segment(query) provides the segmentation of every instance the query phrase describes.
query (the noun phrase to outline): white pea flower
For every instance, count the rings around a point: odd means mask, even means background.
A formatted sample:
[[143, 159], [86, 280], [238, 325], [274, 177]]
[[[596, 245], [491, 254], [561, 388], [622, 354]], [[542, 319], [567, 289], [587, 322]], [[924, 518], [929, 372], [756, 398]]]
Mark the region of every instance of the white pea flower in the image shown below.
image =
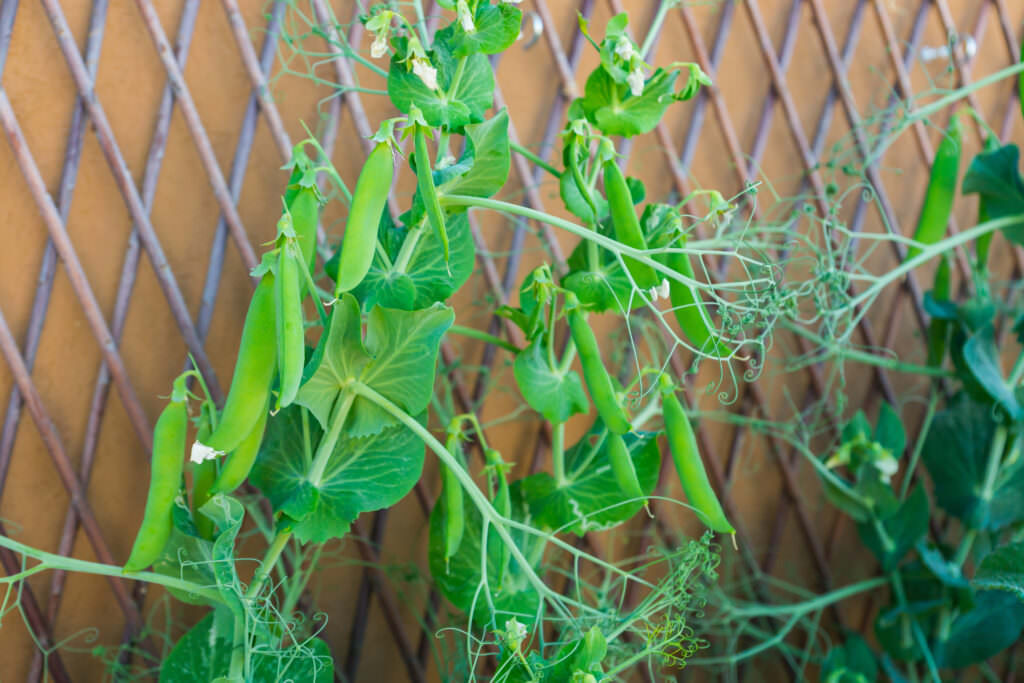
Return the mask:
[[502, 0], [503, 3], [508, 4], [519, 4], [523, 1], [521, 0]]
[[660, 299], [667, 299], [670, 295], [670, 286], [668, 280], [663, 278], [660, 284], [650, 288], [647, 292], [652, 303], [657, 301]]
[[507, 646], [513, 651], [518, 651], [526, 637], [528, 633], [526, 626], [513, 617], [506, 621], [505, 627], [504, 638]]
[[377, 34], [371, 46], [371, 54], [372, 58], [381, 58], [387, 51], [388, 47], [387, 32], [382, 32]]
[[626, 80], [632, 95], [637, 97], [643, 94], [645, 79], [641, 68], [638, 67], [629, 73]]
[[421, 58], [414, 58], [412, 61], [412, 70], [430, 90], [437, 90], [438, 86], [437, 77], [437, 69], [432, 66], [428, 60]]
[[625, 61], [630, 62], [635, 53], [635, 51], [631, 40], [625, 35], [620, 35], [616, 41], [615, 50], [615, 54]]
[[209, 460], [213, 460], [225, 453], [212, 448], [196, 440], [192, 445], [190, 453], [190, 462], [198, 464]]
[[459, 0], [457, 6], [457, 18], [463, 30], [467, 33], [474, 33], [476, 30], [473, 16], [469, 9], [468, 5], [465, 0]]

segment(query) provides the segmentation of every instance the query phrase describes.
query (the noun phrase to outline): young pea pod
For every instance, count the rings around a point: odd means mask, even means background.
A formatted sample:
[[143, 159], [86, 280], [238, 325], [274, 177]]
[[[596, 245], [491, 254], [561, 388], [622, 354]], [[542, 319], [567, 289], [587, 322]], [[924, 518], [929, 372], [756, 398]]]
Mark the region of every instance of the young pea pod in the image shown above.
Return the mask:
[[300, 386], [305, 362], [305, 343], [302, 304], [300, 265], [285, 245], [280, 248], [275, 293], [275, 302], [277, 334], [277, 360], [280, 383], [276, 409], [290, 405], [294, 400]]
[[[442, 462], [441, 467], [444, 511], [445, 516], [444, 547], [446, 566], [450, 558], [457, 552], [462, 540], [465, 524], [465, 516], [462, 485], [454, 472]], [[458, 460], [458, 433], [453, 431], [448, 434], [446, 446], [449, 453]]]
[[154, 427], [150, 485], [143, 519], [130, 555], [124, 567], [124, 572], [134, 572], [143, 570], [158, 559], [167, 543], [173, 526], [172, 514], [175, 500], [181, 488], [188, 421], [186, 404], [184, 400], [170, 402], [164, 409]]
[[269, 414], [269, 399], [251, 431], [225, 460], [219, 474], [211, 487], [211, 496], [217, 493], [229, 494], [235, 491], [245, 480], [251, 470], [259, 452]]
[[[193, 465], [192, 474], [192, 494], [191, 498], [193, 519], [199, 534], [202, 538], [211, 539], [214, 529], [213, 521], [200, 512], [200, 508], [210, 499], [212, 485], [217, 476], [217, 464], [216, 459], [209, 459]], [[211, 432], [211, 412], [215, 412], [215, 408], [211, 402], [204, 402], [201, 407], [196, 440], [202, 443], [207, 440]]]
[[256, 424], [265, 413], [276, 363], [275, 322], [275, 277], [270, 273], [265, 273], [254, 293], [246, 316], [232, 382], [219, 424], [205, 445], [217, 451], [228, 452], [235, 450], [252, 431]]
[[[669, 284], [670, 301], [681, 330], [694, 347], [703, 353], [715, 358], [727, 358], [730, 351], [715, 333], [703, 300], [695, 288], [674, 280], [670, 279]], [[671, 252], [665, 258], [665, 264], [683, 276], [695, 280], [694, 272], [688, 255], [681, 252]]]
[[[950, 326], [950, 321], [945, 319], [933, 318], [929, 324], [927, 336], [928, 340], [928, 365], [937, 367], [941, 365], [945, 355]], [[944, 254], [940, 259], [935, 275], [932, 296], [939, 301], [949, 299], [951, 288], [951, 268], [948, 259]]]
[[316, 186], [305, 186], [300, 182], [307, 171], [297, 164], [285, 194], [285, 201], [302, 255], [304, 262], [312, 273], [315, 263], [315, 253], [317, 234], [317, 228], [320, 204], [320, 196]]
[[[604, 161], [603, 172], [604, 184], [616, 238], [620, 242], [630, 247], [640, 250], [647, 249], [645, 239], [633, 205], [631, 192], [624, 176], [614, 160]], [[629, 257], [624, 257], [625, 264], [637, 286], [643, 289], [649, 289], [658, 285], [659, 279], [655, 271], [649, 266]]]
[[611, 432], [608, 438], [608, 455], [613, 475], [621, 492], [630, 499], [643, 499], [645, 507], [647, 507], [646, 497], [640, 485], [632, 458], [628, 448], [622, 436]]
[[[957, 183], [961, 148], [961, 129], [958, 116], [954, 115], [936, 152], [924, 201], [918, 223], [913, 237], [914, 241], [924, 245], [931, 245], [940, 240], [945, 232], [952, 210]], [[909, 260], [921, 253], [921, 248], [915, 245], [909, 248], [905, 261]]]
[[712, 488], [700, 456], [692, 426], [670, 384], [663, 378], [662, 388], [663, 396], [663, 414], [669, 446], [685, 495], [698, 514], [704, 524], [715, 532], [735, 534], [735, 530], [726, 517], [719, 501]]
[[449, 242], [444, 217], [433, 179], [429, 154], [426, 143], [426, 127], [416, 123], [414, 137], [416, 172], [420, 196], [424, 203], [428, 220], [438, 237], [442, 245], [444, 259], [447, 264], [449, 257]]
[[394, 160], [390, 146], [386, 143], [379, 143], [370, 153], [360, 173], [354, 191], [339, 258], [335, 298], [354, 288], [364, 279], [372, 264], [377, 238], [378, 227], [387, 199], [394, 176]]
[[629, 432], [632, 428], [625, 412], [619, 403], [613, 383], [604, 365], [596, 338], [579, 307], [575, 306], [570, 308], [567, 314], [571, 336], [577, 348], [585, 382], [591, 397], [601, 418], [612, 433], [621, 435]]

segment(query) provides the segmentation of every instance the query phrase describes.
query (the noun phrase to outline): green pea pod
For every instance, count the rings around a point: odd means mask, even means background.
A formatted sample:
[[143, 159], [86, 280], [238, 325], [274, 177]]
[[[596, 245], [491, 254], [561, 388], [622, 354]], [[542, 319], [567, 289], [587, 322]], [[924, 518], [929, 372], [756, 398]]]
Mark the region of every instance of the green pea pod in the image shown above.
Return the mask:
[[[676, 318], [683, 333], [694, 347], [703, 353], [715, 358], [726, 358], [729, 354], [729, 350], [716, 334], [703, 300], [694, 287], [669, 279], [669, 295]], [[693, 280], [696, 279], [688, 254], [674, 251], [666, 256], [665, 264], [676, 272]]]
[[275, 317], [275, 277], [270, 273], [265, 273], [252, 297], [245, 321], [232, 382], [219, 424], [205, 445], [224, 453], [232, 451], [251, 433], [255, 424], [265, 412], [276, 362]]
[[646, 497], [640, 485], [632, 458], [628, 448], [622, 436], [611, 432], [608, 442], [608, 455], [612, 472], [621, 492], [631, 499], [643, 499], [645, 507], [647, 506]]
[[129, 558], [124, 567], [125, 572], [141, 571], [155, 562], [160, 556], [169, 539], [173, 524], [172, 515], [175, 500], [181, 488], [188, 421], [186, 402], [170, 402], [163, 410], [154, 427], [150, 485], [143, 519]]
[[[630, 247], [641, 250], [647, 249], [644, 236], [632, 202], [632, 196], [625, 178], [614, 160], [604, 161], [603, 172], [604, 184], [615, 234], [617, 240]], [[649, 266], [629, 257], [624, 257], [625, 264], [638, 287], [646, 290], [659, 285], [659, 279], [655, 271]]]
[[285, 199], [305, 265], [313, 272], [315, 264], [317, 229], [320, 205], [320, 195], [315, 187], [302, 185], [299, 181], [305, 172], [297, 166], [285, 195]]
[[277, 337], [277, 361], [280, 383], [276, 409], [290, 405], [294, 400], [300, 386], [305, 362], [305, 343], [302, 304], [300, 265], [284, 246], [280, 250], [275, 292], [275, 302]]
[[417, 180], [419, 193], [424, 203], [428, 220], [438, 237], [442, 245], [444, 259], [447, 264], [449, 257], [449, 242], [443, 214], [431, 171], [430, 157], [426, 143], [426, 128], [418, 123], [415, 127], [414, 140]]
[[371, 266], [377, 242], [378, 227], [387, 199], [394, 176], [394, 161], [390, 145], [381, 142], [370, 153], [361, 171], [355, 187], [339, 257], [338, 274], [335, 292], [336, 297], [356, 287], [365, 277]]
[[[465, 525], [465, 516], [462, 485], [453, 470], [441, 462], [441, 467], [445, 522], [444, 547], [446, 566], [450, 558], [457, 552], [463, 537]], [[458, 432], [451, 432], [448, 436], [446, 446], [449, 453], [459, 460], [458, 445]]]
[[[211, 498], [211, 488], [217, 476], [217, 464], [216, 459], [209, 459], [194, 465], [192, 471], [192, 516], [200, 537], [210, 539], [214, 530], [213, 522], [198, 510]], [[205, 443], [211, 432], [211, 420], [210, 413], [216, 409], [211, 402], [204, 402], [200, 410], [200, 420], [196, 438], [201, 443]]]
[[695, 509], [704, 524], [715, 532], [735, 534], [735, 530], [729, 522], [711, 485], [701, 458], [692, 426], [672, 388], [668, 383], [663, 383], [663, 414], [669, 446], [683, 489], [689, 502]]
[[[924, 201], [913, 240], [924, 245], [931, 245], [940, 240], [944, 234], [951, 214], [957, 185], [961, 150], [961, 128], [958, 117], [954, 114], [936, 152]], [[911, 246], [904, 261], [909, 260], [921, 253], [921, 247]]]
[[251, 470], [259, 452], [269, 415], [269, 398], [251, 431], [225, 460], [218, 476], [211, 487], [211, 495], [218, 493], [230, 494], [242, 485]]
[[[937, 367], [941, 365], [945, 355], [950, 326], [950, 321], [942, 319], [932, 319], [929, 324], [928, 333], [928, 365]], [[951, 287], [951, 269], [948, 258], [944, 254], [936, 271], [932, 295], [937, 300], [949, 300]]]
[[591, 397], [600, 416], [610, 431], [616, 434], [626, 434], [632, 429], [627, 416], [618, 401], [613, 383], [604, 365], [596, 338], [580, 309], [576, 307], [570, 309], [567, 314], [571, 335], [578, 352], [585, 382]]

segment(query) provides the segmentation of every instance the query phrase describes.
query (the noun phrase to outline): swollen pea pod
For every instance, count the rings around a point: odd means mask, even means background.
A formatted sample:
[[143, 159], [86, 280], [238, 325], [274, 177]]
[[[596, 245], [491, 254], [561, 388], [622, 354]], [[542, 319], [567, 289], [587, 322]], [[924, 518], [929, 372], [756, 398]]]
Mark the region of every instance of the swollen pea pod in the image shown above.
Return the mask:
[[585, 382], [591, 397], [601, 418], [612, 433], [621, 435], [629, 432], [632, 428], [628, 418], [617, 398], [615, 388], [602, 360], [599, 347], [595, 336], [578, 305], [573, 305], [575, 297], [570, 294], [570, 307], [567, 313], [571, 336], [578, 352]]
[[669, 446], [683, 489], [689, 502], [695, 509], [704, 524], [716, 532], [734, 534], [735, 530], [728, 520], [711, 485], [701, 458], [692, 426], [679, 401], [670, 382], [662, 375], [663, 414]]
[[186, 402], [182, 400], [169, 403], [163, 410], [154, 427], [150, 485], [143, 519], [130, 555], [124, 567], [124, 572], [134, 572], [143, 570], [159, 558], [170, 536], [173, 524], [172, 513], [176, 498], [180, 492], [183, 471], [188, 420]]
[[[201, 513], [200, 508], [212, 497], [211, 488], [217, 476], [217, 459], [208, 459], [194, 465], [192, 471], [192, 494], [191, 498], [193, 519], [200, 537], [210, 539], [214, 530], [213, 521]], [[212, 402], [206, 401], [201, 406], [196, 440], [202, 443], [209, 438], [212, 426], [211, 414], [216, 410]]]
[[301, 277], [299, 270], [301, 266], [289, 251], [288, 246], [284, 245], [280, 249], [275, 291], [275, 303], [277, 338], [277, 360], [280, 384], [276, 407], [277, 411], [293, 402], [300, 386], [305, 362], [304, 322], [302, 308]]
[[438, 237], [442, 245], [444, 259], [447, 264], [449, 257], [449, 242], [443, 214], [431, 171], [430, 157], [426, 143], [426, 127], [416, 123], [414, 137], [416, 169], [419, 193], [424, 203], [428, 220]]
[[[442, 462], [441, 468], [444, 510], [445, 516], [444, 543], [444, 554], [446, 566], [449, 560], [458, 550], [464, 534], [465, 522], [465, 516], [462, 486], [454, 471]], [[458, 431], [449, 431], [446, 443], [447, 450], [454, 458], [459, 459], [458, 438]]]
[[205, 445], [217, 451], [228, 452], [235, 450], [252, 431], [257, 422], [265, 415], [276, 362], [275, 317], [275, 279], [272, 273], [265, 273], [257, 286], [250, 303], [244, 325], [234, 373], [226, 402], [219, 424]]
[[372, 264], [377, 238], [378, 227], [387, 199], [394, 176], [394, 160], [390, 146], [386, 143], [380, 143], [371, 151], [360, 173], [354, 191], [339, 258], [335, 297], [354, 288], [364, 279]]
[[[928, 350], [928, 366], [940, 366], [945, 356], [946, 349], [951, 321], [934, 317], [929, 324], [927, 336], [928, 340], [927, 346]], [[932, 295], [937, 301], [948, 300], [951, 292], [951, 269], [948, 258], [944, 254], [940, 261], [935, 276]]]
[[[695, 288], [670, 278], [669, 283], [669, 296], [676, 318], [683, 333], [694, 347], [703, 353], [716, 358], [727, 358], [730, 351], [714, 332], [710, 317], [705, 307], [705, 303]], [[664, 263], [676, 272], [692, 280], [696, 279], [688, 254], [680, 252], [671, 252], [665, 258]]]
[[622, 436], [611, 432], [608, 439], [608, 456], [612, 472], [620, 491], [630, 499], [643, 499], [645, 507], [647, 507], [646, 497], [639, 482], [631, 454]]
[[[614, 160], [604, 161], [603, 172], [604, 184], [616, 238], [620, 242], [630, 247], [640, 250], [647, 249], [645, 239], [633, 205], [631, 192], [624, 176]], [[649, 289], [658, 285], [660, 279], [652, 268], [629, 257], [624, 257], [625, 264], [637, 285], [643, 289]]]
[[238, 488], [245, 480], [251, 470], [259, 452], [269, 414], [269, 398], [252, 430], [225, 460], [218, 476], [211, 487], [211, 495], [218, 493], [230, 494]]
[[[931, 245], [940, 240], [945, 232], [952, 210], [957, 185], [961, 147], [961, 128], [958, 117], [954, 115], [935, 154], [924, 201], [916, 229], [913, 237], [914, 241], [924, 245]], [[905, 261], [909, 260], [921, 253], [921, 248], [915, 245], [908, 250]]]

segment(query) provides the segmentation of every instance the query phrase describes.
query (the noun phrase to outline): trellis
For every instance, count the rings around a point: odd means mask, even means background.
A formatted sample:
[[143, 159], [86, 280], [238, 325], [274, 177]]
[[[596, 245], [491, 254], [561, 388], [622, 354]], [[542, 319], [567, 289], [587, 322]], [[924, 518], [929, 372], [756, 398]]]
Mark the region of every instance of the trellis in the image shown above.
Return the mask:
[[[260, 119], [267, 128], [282, 161], [288, 160], [292, 142], [268, 84], [287, 2], [268, 2], [258, 51], [236, 0], [221, 2], [252, 88], [229, 171], [224, 174], [183, 74], [200, 5], [199, 0], [184, 0], [173, 47], [151, 0], [134, 2], [167, 76], [141, 181], [133, 177], [94, 86], [108, 13], [108, 0], [94, 0], [83, 50], [79, 48], [59, 0], [41, 0], [77, 92], [59, 183], [52, 195], [19, 125], [18, 106], [0, 86], [0, 119], [14, 159], [49, 232], [27, 326], [15, 334], [0, 308], [0, 345], [13, 381], [0, 438], [0, 495], [6, 487], [16, 437], [27, 408], [70, 500], [56, 552], [70, 556], [80, 527], [98, 561], [117, 564], [106, 534], [91, 506], [88, 488], [111, 388], [115, 389], [142, 444], [151, 447], [151, 424], [119, 350], [143, 252], [149, 260], [185, 344], [218, 400], [223, 396], [205, 346], [228, 250], [236, 250], [247, 269], [257, 264], [256, 252], [237, 208]], [[884, 77], [891, 85], [890, 105], [914, 96], [912, 73], [926, 23], [937, 19], [947, 35], [964, 34], [951, 9], [974, 19], [969, 31], [982, 55], [1001, 51], [1003, 64], [1021, 59], [1014, 27], [1023, 13], [1002, 0], [955, 3], [951, 0], [907, 0], [901, 36], [891, 1], [851, 0], [846, 26], [836, 26], [823, 0], [723, 0], [712, 16], [685, 3], [671, 13], [668, 23], [679, 22], [693, 52], [672, 57], [697, 61], [717, 82], [730, 78], [719, 69], [733, 28], [741, 22], [754, 34], [769, 86], [764, 101], [742, 103], [759, 114], [748, 146], [720, 88], [703, 89], [689, 109], [685, 129], [675, 132], [666, 119], [655, 130], [674, 192], [685, 196], [694, 187], [687, 171], [699, 155], [698, 141], [713, 121], [738, 190], [755, 182], [768, 149], [786, 146], [800, 163], [804, 191], [818, 212], [828, 213], [822, 166], [832, 125], [846, 127], [861, 160], [871, 153], [849, 73], [864, 31], [877, 31], [887, 53]], [[836, 584], [830, 564], [840, 546], [841, 516], [822, 534], [802, 487], [798, 455], [782, 441], [766, 437], [763, 443], [780, 478], [782, 491], [757, 509], [774, 517], [766, 538], [753, 531], [730, 486], [747, 433], [734, 427], [727, 443], [717, 442], [704, 424], [697, 434], [712, 480], [736, 526], [742, 564], [769, 575], [777, 569], [783, 537], [792, 515], [816, 575], [816, 589], [828, 589]], [[150, 217], [174, 111], [181, 113], [221, 213], [209, 248], [209, 264], [197, 311], [188, 305]], [[76, 467], [32, 376], [60, 261], [103, 355], [88, 409], [82, 452]], [[94, 134], [134, 225], [125, 254], [110, 254], [122, 264], [112, 315], [105, 314], [67, 230], [83, 145]], [[353, 525], [353, 545], [367, 565], [358, 586], [346, 653], [336, 648], [338, 679], [373, 678], [358, 667], [373, 603], [378, 604], [410, 681], [428, 680], [428, 629], [417, 638], [410, 630], [399, 599], [380, 565], [388, 512]], [[512, 140], [531, 143], [543, 158], [550, 157], [569, 102], [578, 94], [584, 42], [575, 27], [567, 46], [550, 2], [536, 0], [527, 9], [535, 13], [555, 76], [545, 87], [557, 94], [544, 127]], [[55, 571], [45, 600], [23, 581], [19, 595], [28, 626], [45, 651], [32, 654], [29, 680], [40, 680], [44, 668], [56, 682], [73, 680], [53, 637], [67, 576]], [[797, 52], [802, 17], [809, 13], [814, 26], [812, 54], [826, 64], [832, 79], [813, 130], [805, 129], [787, 74]], [[883, 315], [863, 318], [859, 335], [868, 347], [889, 347], [927, 325], [920, 294], [929, 286], [911, 276]], [[470, 217], [484, 283], [496, 302], [508, 302], [521, 276], [521, 255], [531, 227], [518, 223], [509, 241], [503, 265], [487, 245], [496, 239]], [[894, 206], [891, 185], [877, 165], [864, 169], [877, 201], [859, 198], [848, 226], [856, 232], [872, 219], [875, 205], [889, 225], [906, 235], [913, 229], [901, 218], [915, 213], [919, 199], [898, 195], [911, 208]], [[329, 154], [337, 147], [341, 117], [347, 111], [367, 153], [372, 127], [359, 92], [352, 90], [329, 101], [321, 142]], [[129, 641], [141, 626], [145, 586], [111, 578], [109, 588], [126, 622], [124, 638]], [[541, 170], [517, 154], [512, 169], [526, 203], [539, 209], [546, 202], [540, 191]], [[770, 418], [775, 412], [760, 383], [745, 384], [734, 409]], [[481, 402], [486, 385], [480, 372], [472, 385], [460, 370], [450, 374], [456, 400], [465, 410]], [[19, 2], [4, 0], [0, 12], [0, 72], [5, 65]], [[929, 166], [935, 150], [925, 125], [916, 123], [911, 135], [921, 169]], [[875, 366], [869, 394], [897, 404], [898, 396], [889, 372]], [[1004, 141], [1011, 134], [1017, 99], [1006, 96], [994, 121]], [[358, 46], [363, 33], [352, 2], [334, 10], [348, 23], [346, 42]], [[603, 11], [620, 12], [625, 4], [640, 22], [650, 17], [654, 3], [607, 1]], [[958, 85], [971, 83], [969, 56], [954, 48], [949, 51]], [[819, 365], [807, 367], [807, 402], [826, 395]], [[340, 53], [330, 64], [340, 85], [354, 86], [353, 66]], [[328, 33], [346, 28], [331, 26], [325, 0], [311, 0], [312, 12]], [[421, 482], [414, 493], [424, 516], [432, 506], [430, 486]], [[636, 543], [641, 548], [649, 534], [671, 534], [660, 518], [650, 522]], [[543, 226], [537, 226], [556, 261], [564, 260], [557, 239]], [[863, 629], [872, 610], [865, 609], [860, 624], [834, 609], [832, 615], [842, 625]], [[0, 558], [7, 574], [21, 570], [21, 559], [5, 549]], [[490, 329], [520, 343], [517, 329], [494, 319]], [[571, 1], [583, 16], [590, 16], [602, 0]], [[540, 433], [531, 469], [540, 468], [547, 434]], [[768, 19], [783, 17], [781, 41], [774, 41]], [[480, 364], [487, 369], [495, 363], [496, 347], [486, 346]], [[1000, 39], [984, 41], [983, 34], [994, 20]], [[441, 350], [446, 364], [454, 364], [456, 353], [447, 343]], [[432, 593], [424, 618], [428, 621], [439, 599]], [[956, 262], [962, 276], [969, 272], [962, 253]], [[1013, 273], [1020, 274], [1020, 254], [1013, 252]], [[436, 25], [440, 14], [428, 7], [428, 20]], [[893, 241], [894, 258], [903, 258], [902, 246]], [[898, 313], [910, 301], [911, 320]], [[499, 82], [495, 106], [505, 105]], [[675, 370], [683, 375], [682, 359], [677, 356]], [[781, 124], [786, 139], [772, 134]], [[984, 111], [972, 94], [967, 102]], [[22, 190], [7, 186], [7, 197]], [[760, 8], [772, 4], [774, 16]]]

